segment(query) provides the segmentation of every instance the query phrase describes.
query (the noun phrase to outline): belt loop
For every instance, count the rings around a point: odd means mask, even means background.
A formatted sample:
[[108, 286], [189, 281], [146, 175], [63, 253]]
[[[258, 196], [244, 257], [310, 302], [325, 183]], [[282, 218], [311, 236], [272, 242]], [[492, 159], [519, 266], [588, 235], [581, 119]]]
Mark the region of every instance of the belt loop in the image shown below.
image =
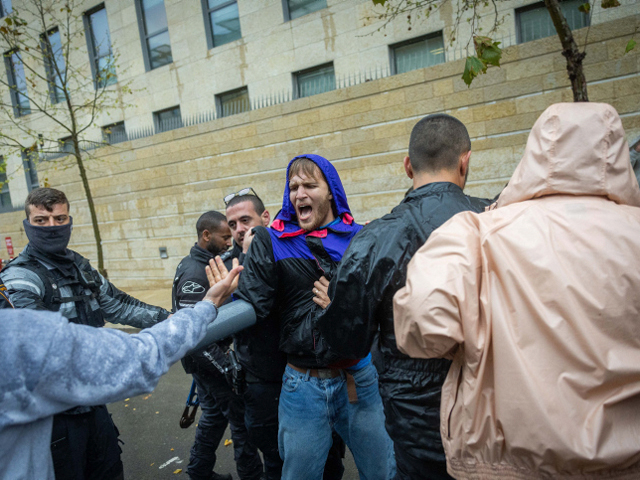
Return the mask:
[[346, 375], [346, 381], [349, 403], [353, 404], [358, 402], [358, 398], [356, 386], [354, 376], [350, 373], [345, 371]]
[[312, 369], [307, 369], [305, 374], [304, 381], [308, 382], [310, 378], [311, 370]]

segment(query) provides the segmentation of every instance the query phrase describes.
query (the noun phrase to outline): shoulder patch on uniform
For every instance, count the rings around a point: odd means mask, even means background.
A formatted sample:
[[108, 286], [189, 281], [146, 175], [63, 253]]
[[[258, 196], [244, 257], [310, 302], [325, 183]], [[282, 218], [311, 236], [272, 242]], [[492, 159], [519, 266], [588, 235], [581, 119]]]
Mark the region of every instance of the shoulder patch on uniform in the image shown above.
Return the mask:
[[230, 250], [221, 255], [221, 259], [223, 262], [230, 258], [233, 252], [234, 251]]
[[182, 286], [181, 290], [183, 293], [192, 294], [201, 293], [205, 292], [205, 288], [201, 285], [193, 281], [188, 281]]

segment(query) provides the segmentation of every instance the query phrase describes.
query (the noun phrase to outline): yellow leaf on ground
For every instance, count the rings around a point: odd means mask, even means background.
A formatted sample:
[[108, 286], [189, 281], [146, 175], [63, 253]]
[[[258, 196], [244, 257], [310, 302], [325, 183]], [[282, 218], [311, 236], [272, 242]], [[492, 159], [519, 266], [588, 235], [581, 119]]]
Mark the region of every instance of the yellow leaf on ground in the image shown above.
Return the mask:
[[159, 411], [154, 412], [157, 414], [159, 414]]
[[155, 462], [151, 464], [149, 465], [152, 466], [156, 463]]
[[172, 451], [174, 451], [174, 448], [169, 449]]
[[177, 469], [172, 473], [176, 474], [180, 474], [182, 471], [182, 469]]
[[128, 407], [130, 405], [126, 404], [125, 403], [125, 407]]
[[227, 446], [232, 445], [233, 441], [230, 439], [225, 439], [224, 446]]
[[127, 398], [124, 400], [125, 402], [130, 400], [130, 398]]

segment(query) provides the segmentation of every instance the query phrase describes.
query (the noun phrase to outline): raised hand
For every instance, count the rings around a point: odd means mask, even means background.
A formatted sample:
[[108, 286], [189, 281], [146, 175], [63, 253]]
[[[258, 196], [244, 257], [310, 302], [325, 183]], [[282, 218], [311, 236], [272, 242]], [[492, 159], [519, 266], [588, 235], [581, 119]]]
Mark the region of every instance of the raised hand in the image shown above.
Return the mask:
[[233, 268], [229, 272], [220, 257], [216, 255], [215, 259], [211, 259], [208, 266], [205, 269], [211, 287], [204, 298], [215, 303], [219, 307], [235, 290], [238, 284], [239, 274], [243, 268], [239, 263], [237, 259], [233, 259]]

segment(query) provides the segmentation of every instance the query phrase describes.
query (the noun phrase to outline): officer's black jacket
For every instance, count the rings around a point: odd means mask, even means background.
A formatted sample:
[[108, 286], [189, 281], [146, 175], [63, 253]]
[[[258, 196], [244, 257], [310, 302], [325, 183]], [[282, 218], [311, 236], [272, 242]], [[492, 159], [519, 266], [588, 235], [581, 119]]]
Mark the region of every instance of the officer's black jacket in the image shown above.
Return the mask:
[[[196, 243], [191, 249], [189, 255], [183, 258], [177, 268], [172, 287], [172, 309], [174, 313], [183, 308], [193, 308], [195, 304], [204, 298], [209, 288], [209, 283], [206, 273], [205, 268], [214, 257], [210, 252], [200, 247]], [[182, 363], [186, 373], [199, 373], [211, 376], [221, 376], [222, 374], [212, 362], [201, 353], [184, 357]], [[228, 363], [225, 353], [230, 340], [224, 340], [213, 344], [206, 350], [223, 369]]]
[[[258, 322], [253, 326], [234, 334], [234, 344], [236, 353], [241, 364], [250, 374], [262, 381], [278, 383], [282, 381], [282, 377], [286, 364], [286, 355], [279, 350], [280, 324], [278, 314], [268, 316], [264, 321]], [[246, 257], [235, 243], [229, 259], [225, 261], [225, 265], [230, 269], [232, 258], [238, 258], [242, 265]], [[255, 248], [253, 241], [248, 254], [261, 259], [263, 258], [259, 248]], [[255, 227], [256, 237], [268, 236], [264, 227]], [[243, 297], [237, 291], [234, 297]], [[242, 272], [240, 275], [241, 281], [246, 272]]]
[[467, 197], [457, 185], [445, 181], [425, 185], [412, 192], [389, 214], [368, 224], [352, 241], [339, 264], [329, 288], [331, 303], [318, 317], [317, 326], [332, 351], [342, 357], [361, 358], [371, 350], [375, 335], [379, 331], [379, 346], [384, 366], [380, 376], [380, 387], [385, 407], [387, 428], [392, 439], [411, 455], [420, 459], [445, 461], [439, 431], [440, 392], [451, 362], [443, 359], [412, 359], [400, 352], [396, 345], [393, 320], [393, 296], [406, 282], [407, 266], [413, 255], [426, 241], [431, 233], [457, 213], [468, 210], [481, 212], [490, 201]]

